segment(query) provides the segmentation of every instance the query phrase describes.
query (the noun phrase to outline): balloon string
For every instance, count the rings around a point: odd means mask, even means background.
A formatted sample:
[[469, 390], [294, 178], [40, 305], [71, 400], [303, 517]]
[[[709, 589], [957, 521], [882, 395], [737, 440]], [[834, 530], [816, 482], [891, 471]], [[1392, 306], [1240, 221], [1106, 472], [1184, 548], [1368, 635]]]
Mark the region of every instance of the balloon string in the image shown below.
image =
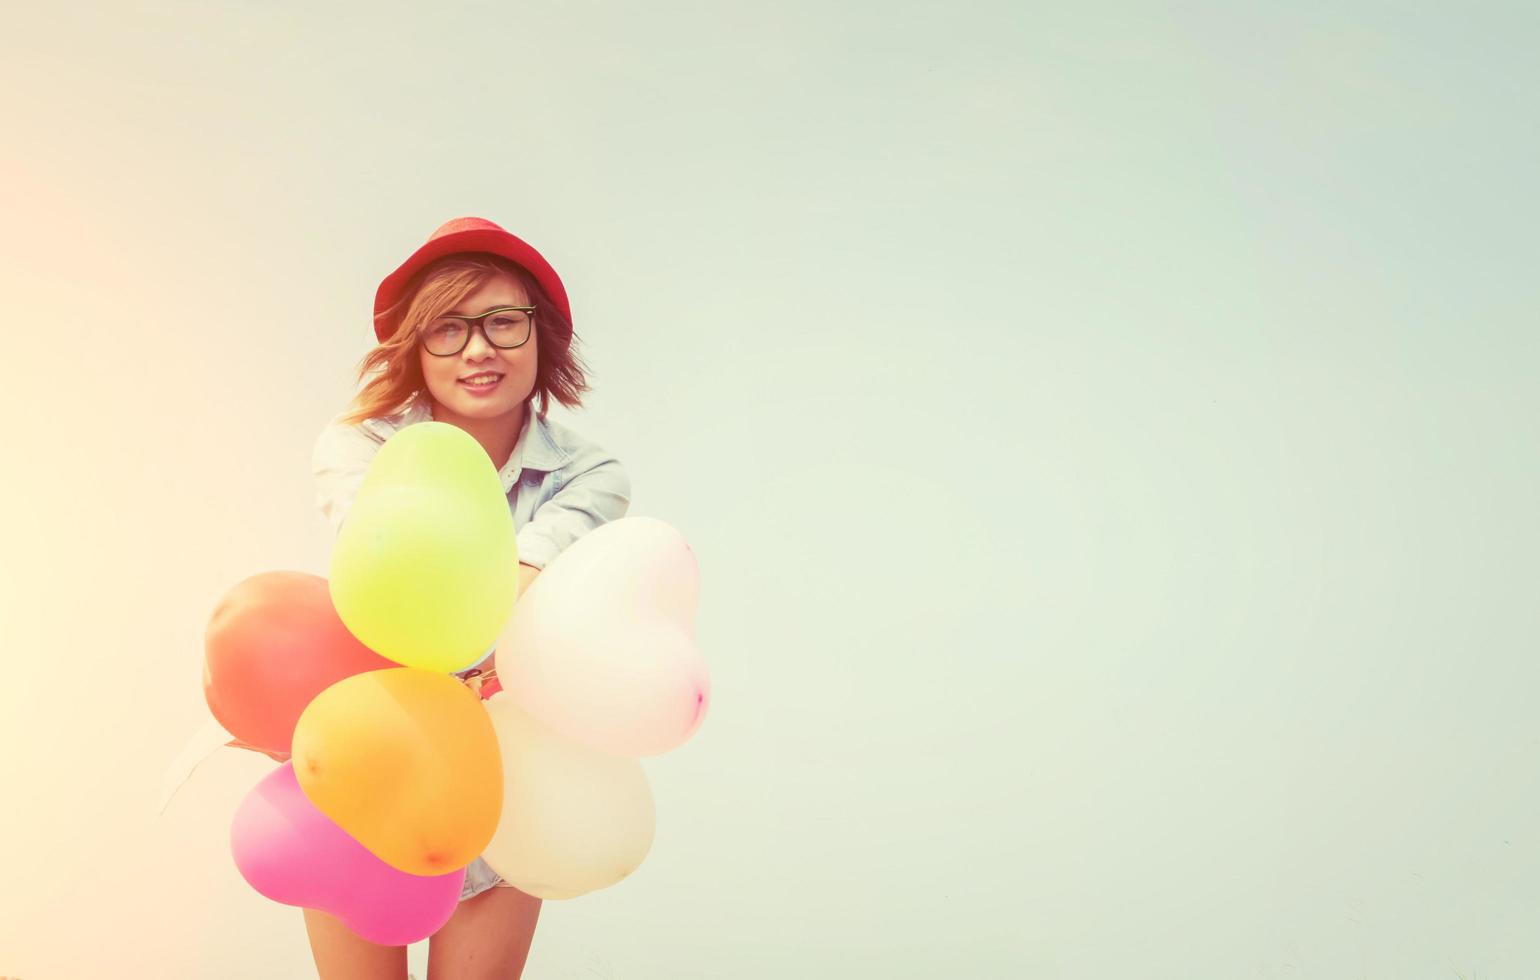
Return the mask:
[[478, 668], [474, 668], [461, 676], [461, 680], [479, 697], [485, 684], [498, 678], [495, 667], [484, 672]]

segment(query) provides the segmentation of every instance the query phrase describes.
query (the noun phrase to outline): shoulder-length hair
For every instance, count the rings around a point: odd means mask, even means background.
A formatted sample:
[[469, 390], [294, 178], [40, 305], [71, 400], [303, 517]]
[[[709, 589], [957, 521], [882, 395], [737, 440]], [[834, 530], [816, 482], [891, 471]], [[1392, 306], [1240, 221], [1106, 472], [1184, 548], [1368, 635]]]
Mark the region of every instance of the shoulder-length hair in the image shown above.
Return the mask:
[[545, 415], [551, 398], [569, 408], [580, 407], [582, 393], [590, 390], [571, 324], [525, 269], [503, 258], [485, 253], [456, 253], [429, 264], [415, 276], [395, 305], [379, 314], [375, 320], [387, 337], [362, 359], [357, 373], [361, 388], [338, 423], [351, 424], [400, 412], [427, 386], [421, 371], [418, 331], [424, 325], [450, 309], [497, 274], [507, 274], [522, 284], [536, 308], [537, 378], [528, 404], [539, 401], [538, 413]]

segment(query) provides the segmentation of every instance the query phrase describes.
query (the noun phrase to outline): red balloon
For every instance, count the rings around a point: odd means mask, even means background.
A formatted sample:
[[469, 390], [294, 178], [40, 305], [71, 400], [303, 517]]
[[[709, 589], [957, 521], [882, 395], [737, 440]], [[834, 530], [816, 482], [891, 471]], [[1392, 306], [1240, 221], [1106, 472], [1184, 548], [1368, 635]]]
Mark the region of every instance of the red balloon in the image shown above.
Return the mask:
[[360, 672], [399, 667], [361, 643], [345, 628], [332, 603], [326, 578], [298, 571], [274, 571], [251, 576], [228, 591], [215, 608], [205, 634], [204, 694], [214, 716], [243, 746], [287, 759], [297, 719], [315, 696], [338, 681]]

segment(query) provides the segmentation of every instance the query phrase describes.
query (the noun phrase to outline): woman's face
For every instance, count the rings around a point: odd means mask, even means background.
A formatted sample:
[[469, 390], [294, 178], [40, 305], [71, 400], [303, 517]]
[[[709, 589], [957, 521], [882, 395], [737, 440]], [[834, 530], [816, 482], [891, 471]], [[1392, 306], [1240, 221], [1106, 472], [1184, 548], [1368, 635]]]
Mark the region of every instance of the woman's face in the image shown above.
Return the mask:
[[[490, 344], [483, 329], [472, 328], [466, 346], [457, 354], [439, 357], [428, 352], [420, 334], [418, 342], [420, 363], [429, 395], [451, 415], [469, 419], [494, 419], [516, 412], [534, 390], [537, 372], [538, 338], [536, 330], [531, 325], [528, 340], [516, 349], [501, 349]], [[511, 277], [499, 273], [462, 299], [445, 314], [472, 317], [500, 307], [532, 305], [523, 285]], [[467, 385], [466, 380], [487, 374], [501, 375], [491, 388]], [[482, 328], [489, 327], [492, 319], [480, 321]], [[424, 330], [433, 330], [431, 322]]]

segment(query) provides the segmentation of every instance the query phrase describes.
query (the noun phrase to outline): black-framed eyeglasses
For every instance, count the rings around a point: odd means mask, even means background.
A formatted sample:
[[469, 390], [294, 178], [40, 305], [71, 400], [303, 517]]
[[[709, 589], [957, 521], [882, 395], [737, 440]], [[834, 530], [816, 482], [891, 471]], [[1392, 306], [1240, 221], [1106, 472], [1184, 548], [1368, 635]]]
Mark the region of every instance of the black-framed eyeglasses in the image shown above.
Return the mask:
[[526, 343], [531, 336], [536, 306], [508, 306], [494, 309], [474, 317], [440, 316], [420, 330], [420, 337], [424, 347], [431, 355], [443, 357], [455, 356], [465, 349], [474, 328], [479, 327], [488, 344], [499, 349], [515, 349]]

